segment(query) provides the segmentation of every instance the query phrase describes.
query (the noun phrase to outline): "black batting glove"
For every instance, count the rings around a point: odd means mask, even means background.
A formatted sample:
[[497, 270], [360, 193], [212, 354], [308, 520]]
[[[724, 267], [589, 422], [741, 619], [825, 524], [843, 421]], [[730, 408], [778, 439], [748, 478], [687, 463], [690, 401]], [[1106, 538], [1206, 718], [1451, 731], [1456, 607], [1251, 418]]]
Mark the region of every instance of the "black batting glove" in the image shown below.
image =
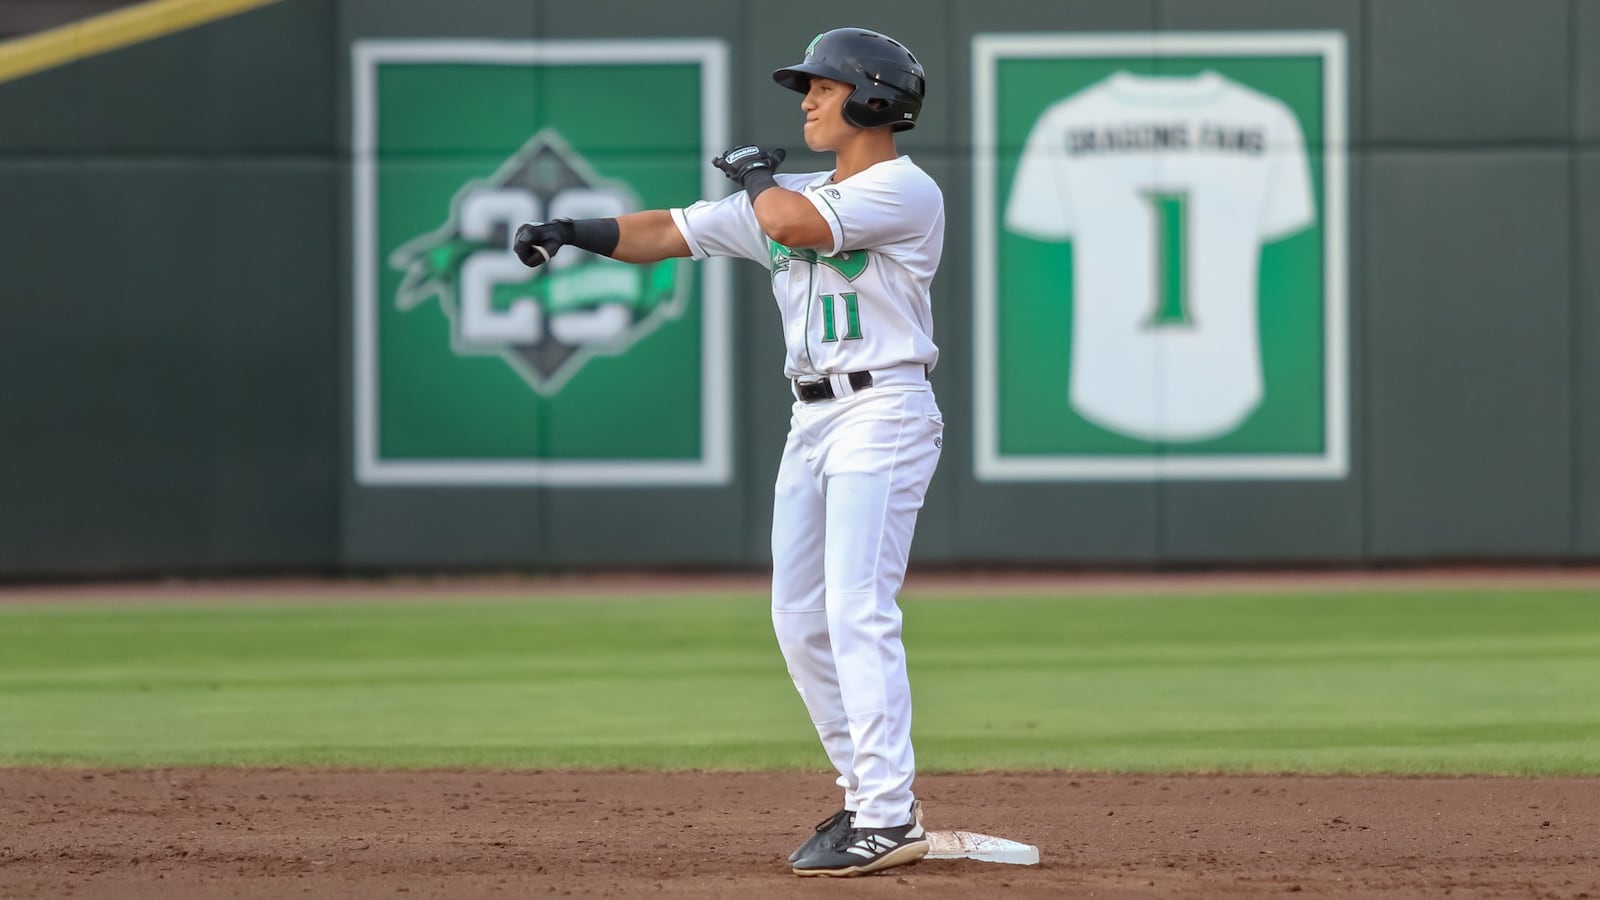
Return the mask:
[[755, 145], [743, 145], [729, 150], [713, 160], [713, 164], [729, 178], [744, 189], [752, 204], [761, 193], [776, 186], [774, 174], [786, 155], [782, 147], [767, 151]]
[[741, 145], [727, 151], [713, 160], [713, 164], [730, 179], [742, 187], [747, 187], [747, 179], [755, 172], [774, 173], [787, 155], [783, 148], [776, 148], [769, 151], [755, 145]]
[[518, 258], [528, 267], [535, 268], [551, 260], [560, 247], [573, 242], [573, 222], [569, 219], [557, 219], [551, 222], [522, 224], [515, 232], [512, 248]]

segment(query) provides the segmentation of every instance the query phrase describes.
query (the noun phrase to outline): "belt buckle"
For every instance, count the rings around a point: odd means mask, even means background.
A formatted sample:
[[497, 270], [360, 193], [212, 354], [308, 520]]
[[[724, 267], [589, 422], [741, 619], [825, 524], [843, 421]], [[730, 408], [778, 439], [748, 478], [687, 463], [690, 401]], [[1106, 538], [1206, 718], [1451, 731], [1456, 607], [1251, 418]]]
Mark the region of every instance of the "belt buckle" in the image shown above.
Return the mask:
[[831, 383], [827, 378], [815, 381], [804, 381], [796, 380], [795, 384], [797, 397], [800, 401], [810, 403], [834, 398], [834, 394]]

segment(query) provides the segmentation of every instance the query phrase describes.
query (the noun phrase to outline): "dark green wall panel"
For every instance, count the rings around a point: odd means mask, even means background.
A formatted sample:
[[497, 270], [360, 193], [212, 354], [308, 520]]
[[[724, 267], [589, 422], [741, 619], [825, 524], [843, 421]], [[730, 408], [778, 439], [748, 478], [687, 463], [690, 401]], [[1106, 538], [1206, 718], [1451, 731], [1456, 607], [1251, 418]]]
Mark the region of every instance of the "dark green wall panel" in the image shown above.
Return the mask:
[[1159, 0], [1156, 13], [1159, 29], [1178, 31], [1240, 31], [1315, 30], [1334, 29], [1343, 31], [1353, 40], [1358, 39], [1362, 24], [1363, 0]]
[[748, 529], [741, 494], [733, 489], [698, 489], [627, 488], [623, 489], [564, 489], [547, 492], [544, 512], [547, 531], [547, 560], [559, 565], [585, 565], [673, 567], [728, 566], [744, 564], [740, 556], [741, 533]]
[[440, 3], [435, 0], [338, 0], [339, 51], [344, 51], [350, 40], [364, 37], [445, 39], [458, 37], [514, 40], [534, 37], [540, 3], [503, 0], [496, 2]]
[[84, 151], [85, 112], [82, 104], [84, 74], [81, 67], [70, 66], [45, 70], [11, 82], [0, 83], [0, 121], [5, 124], [0, 130], [0, 152], [32, 152], [59, 155], [73, 155]]
[[1565, 139], [1570, 132], [1571, 63], [1569, 49], [1569, 4], [1564, 0], [1455, 0], [1443, 5], [1433, 0], [1379, 0], [1370, 4], [1370, 139], [1380, 142], [1477, 141], [1522, 142]]
[[333, 81], [335, 69], [334, 43], [335, 7], [324, 0], [285, 0], [242, 15], [222, 20], [210, 28], [214, 65], [205, 78], [215, 102], [214, 146], [223, 152], [268, 153], [327, 153], [332, 149], [335, 130]]
[[205, 225], [213, 230], [214, 283], [202, 302], [213, 308], [212, 358], [208, 392], [217, 442], [208, 476], [212, 479], [211, 557], [216, 566], [329, 568], [337, 561], [337, 492], [341, 440], [339, 390], [344, 343], [340, 340], [333, 274], [339, 240], [334, 231], [335, 171], [327, 160], [229, 161], [217, 166], [214, 195]]
[[1571, 17], [1573, 25], [1571, 43], [1573, 47], [1576, 120], [1573, 127], [1575, 136], [1590, 141], [1600, 139], [1600, 0], [1574, 0]]
[[533, 4], [536, 31], [542, 39], [562, 39], [667, 38], [725, 38], [738, 48], [745, 24], [754, 17], [750, 4], [732, 0], [695, 0], [687, 3], [665, 4], [644, 4], [628, 0], [589, 0], [582, 4]]
[[[6, 492], [6, 529], [24, 550], [10, 563], [23, 572], [61, 568], [84, 573], [110, 573], [206, 563], [211, 508], [209, 475], [216, 447], [210, 398], [196, 386], [210, 385], [215, 366], [213, 288], [216, 181], [209, 172], [184, 166], [127, 163], [28, 173], [27, 200], [59, 206], [65, 214], [39, 216], [19, 252], [59, 260], [47, 268], [55, 278], [63, 265], [77, 268], [58, 285], [35, 285], [35, 320], [22, 327], [33, 336], [7, 355], [11, 388], [5, 408], [6, 455], [19, 451], [21, 465]], [[89, 231], [88, 210], [118, 210], [106, 240], [95, 239]], [[14, 264], [31, 268], [37, 262], [22, 258]]]
[[327, 151], [333, 138], [332, 43], [332, 7], [319, 0], [286, 0], [250, 12], [36, 73], [0, 86], [0, 150], [64, 153], [159, 153]]
[[1580, 156], [1577, 165], [1577, 189], [1574, 195], [1579, 215], [1576, 251], [1579, 262], [1577, 270], [1579, 279], [1573, 307], [1576, 380], [1574, 411], [1576, 426], [1574, 453], [1578, 466], [1576, 477], [1576, 545], [1579, 552], [1590, 560], [1600, 557], [1600, 150], [1590, 150]]
[[[960, 507], [956, 549], [948, 561], [958, 563], [1013, 562], [1037, 565], [1151, 565], [1160, 564], [1160, 486], [1153, 484], [999, 484], [980, 487], [966, 478], [954, 485], [955, 503]], [[954, 462], [960, 455], [947, 453], [945, 463]]]
[[334, 255], [332, 161], [216, 161], [145, 154], [120, 160], [89, 147], [55, 162], [0, 162], [0, 203], [15, 226], [0, 253], [10, 273], [0, 316], [15, 345], [4, 356], [6, 382], [15, 386], [0, 405], [0, 497], [0, 571], [29, 575], [327, 568], [336, 558], [335, 460], [329, 450], [338, 440], [336, 315], [330, 304]]
[[85, 392], [85, 402], [72, 404], [78, 415], [71, 444], [76, 464], [68, 468], [86, 477], [70, 491], [92, 503], [99, 513], [84, 532], [100, 550], [90, 559], [105, 567], [174, 565], [205, 558], [212, 501], [206, 476], [215, 455], [214, 407], [206, 389], [216, 371], [214, 334], [220, 319], [214, 299], [219, 208], [212, 202], [218, 186], [212, 169], [185, 163], [121, 162], [85, 167], [83, 182], [87, 207], [120, 211], [117, 239], [100, 244], [86, 260], [80, 303], [86, 332], [70, 352], [82, 356], [67, 384]]
[[1336, 562], [1360, 557], [1363, 539], [1363, 504], [1358, 480], [1326, 482], [1168, 482], [1161, 490], [1159, 558], [1167, 564]]
[[1378, 559], [1502, 555], [1556, 558], [1570, 551], [1574, 476], [1572, 408], [1570, 185], [1568, 159], [1556, 151], [1488, 154], [1382, 154], [1373, 156], [1364, 222], [1369, 234], [1367, 349], [1370, 385], [1367, 457], [1371, 468], [1369, 553]]
[[[341, 501], [341, 566], [352, 571], [497, 568], [502, 569], [537, 567], [546, 564], [546, 527], [543, 490], [525, 488], [467, 489], [402, 488], [364, 489], [347, 486]], [[348, 452], [340, 459], [348, 472]]]
[[978, 33], [1005, 33], [1052, 32], [1089, 33], [1101, 31], [1153, 30], [1161, 27], [1157, 12], [1158, 0], [1087, 0], [1071, 3], [1038, 2], [1034, 0], [947, 0], [951, 36]]
[[100, 153], [198, 153], [212, 150], [220, 108], [210, 82], [217, 63], [212, 29], [197, 29], [177, 33], [156, 41], [137, 44], [74, 64], [82, 69], [82, 93], [76, 100], [83, 110], [84, 136], [89, 148]]
[[0, 162], [0, 209], [9, 210], [17, 226], [0, 245], [0, 267], [8, 274], [0, 314], [0, 334], [6, 335], [6, 351], [0, 359], [0, 485], [0, 572], [33, 573], [71, 569], [84, 555], [75, 532], [77, 520], [93, 515], [100, 505], [91, 492], [79, 492], [77, 466], [63, 463], [93, 454], [75, 436], [82, 418], [94, 419], [93, 409], [105, 385], [95, 383], [105, 372], [77, 372], [88, 367], [80, 351], [96, 326], [84, 303], [83, 262], [67, 250], [83, 240], [85, 197], [81, 168], [72, 162], [28, 164]]
[[[0, 577], [180, 572], [767, 565], [772, 483], [790, 417], [780, 324], [762, 267], [732, 262], [732, 482], [707, 488], [358, 488], [352, 468], [348, 146], [350, 42], [362, 38], [511, 40], [682, 37], [719, 39], [728, 46], [730, 138], [787, 146], [790, 172], [826, 167], [832, 159], [803, 149], [798, 96], [770, 81], [819, 30], [845, 24], [882, 29], [907, 42], [927, 66], [931, 90], [920, 124], [899, 143], [937, 178], [947, 198], [946, 256], [933, 290], [941, 363], [934, 375], [948, 438], [912, 556], [917, 563], [1196, 565], [1260, 561], [1377, 562], [1467, 558], [1600, 559], [1600, 552], [1600, 172], [1600, 96], [1600, 0], [1455, 0], [1446, 16], [1432, 0], [1338, 0], [830, 1], [807, 7], [708, 0], [662, 5], [603, 0], [574, 7], [516, 0], [444, 5], [427, 0], [288, 0], [208, 25], [0, 85], [0, 205], [12, 226], [0, 252], [5, 268], [0, 408]], [[972, 34], [1332, 29], [1347, 35], [1351, 139], [1350, 328], [1351, 475], [1320, 482], [977, 483], [972, 474]]]

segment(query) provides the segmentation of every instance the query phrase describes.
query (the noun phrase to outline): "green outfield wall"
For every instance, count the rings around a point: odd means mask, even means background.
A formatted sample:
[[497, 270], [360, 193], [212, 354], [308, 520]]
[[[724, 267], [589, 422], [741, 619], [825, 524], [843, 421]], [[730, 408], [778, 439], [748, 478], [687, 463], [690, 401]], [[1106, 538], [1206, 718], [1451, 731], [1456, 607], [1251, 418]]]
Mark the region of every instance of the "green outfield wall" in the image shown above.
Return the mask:
[[[736, 261], [636, 269], [579, 259], [534, 281], [506, 263], [507, 222], [679, 205], [727, 191], [708, 159], [736, 141], [788, 146], [790, 172], [827, 165], [800, 145], [798, 98], [769, 79], [821, 29], [851, 23], [892, 33], [919, 54], [931, 82], [921, 121], [899, 143], [945, 190], [946, 252], [933, 292], [941, 361], [932, 378], [948, 423], [943, 459], [919, 527], [915, 564], [1188, 565], [1600, 560], [1600, 4], [1591, 0], [1454, 0], [1328, 0], [1153, 0], [740, 3], [279, 0], [104, 51], [11, 70], [0, 90], [0, 580], [184, 574], [765, 566], [771, 487], [789, 415], [779, 323], [762, 267]], [[1260, 182], [1162, 183], [1139, 200], [1151, 226], [1117, 234], [1093, 205], [1038, 201], [1028, 140], [1058, 126], [1071, 164], [1105, 161], [1155, 140], [1220, 149]], [[1173, 106], [1080, 123], [1071, 104], [1122, 82], [1224, 84], [1261, 111], [1218, 120]], [[1149, 289], [1156, 317], [1106, 369], [1087, 352], [1108, 340], [1085, 314], [1104, 295], [1107, 269]], [[1155, 337], [1185, 330], [1232, 349], [1183, 377]], [[1210, 222], [1204, 195], [1261, 190], [1249, 221]], [[1126, 387], [1143, 353], [1176, 395]], [[1249, 328], [1227, 338], [1209, 309], [1247, 310]], [[1245, 289], [1214, 280], [1233, 265]]]

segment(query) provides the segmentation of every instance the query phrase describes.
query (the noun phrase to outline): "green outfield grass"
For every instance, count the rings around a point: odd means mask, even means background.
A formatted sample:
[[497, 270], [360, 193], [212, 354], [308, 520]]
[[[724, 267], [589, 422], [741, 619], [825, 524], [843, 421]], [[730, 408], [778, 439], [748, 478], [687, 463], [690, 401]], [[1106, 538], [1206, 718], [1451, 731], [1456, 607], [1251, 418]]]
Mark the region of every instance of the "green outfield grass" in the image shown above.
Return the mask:
[[[826, 764], [772, 639], [763, 597], [531, 600], [444, 598], [431, 602], [310, 603], [293, 599], [165, 606], [140, 603], [0, 606], [0, 765], [282, 765], [823, 769]], [[1600, 774], [1600, 593], [1574, 589], [1184, 597], [906, 597], [919, 761], [924, 771], [1051, 768], [1076, 770]]]

